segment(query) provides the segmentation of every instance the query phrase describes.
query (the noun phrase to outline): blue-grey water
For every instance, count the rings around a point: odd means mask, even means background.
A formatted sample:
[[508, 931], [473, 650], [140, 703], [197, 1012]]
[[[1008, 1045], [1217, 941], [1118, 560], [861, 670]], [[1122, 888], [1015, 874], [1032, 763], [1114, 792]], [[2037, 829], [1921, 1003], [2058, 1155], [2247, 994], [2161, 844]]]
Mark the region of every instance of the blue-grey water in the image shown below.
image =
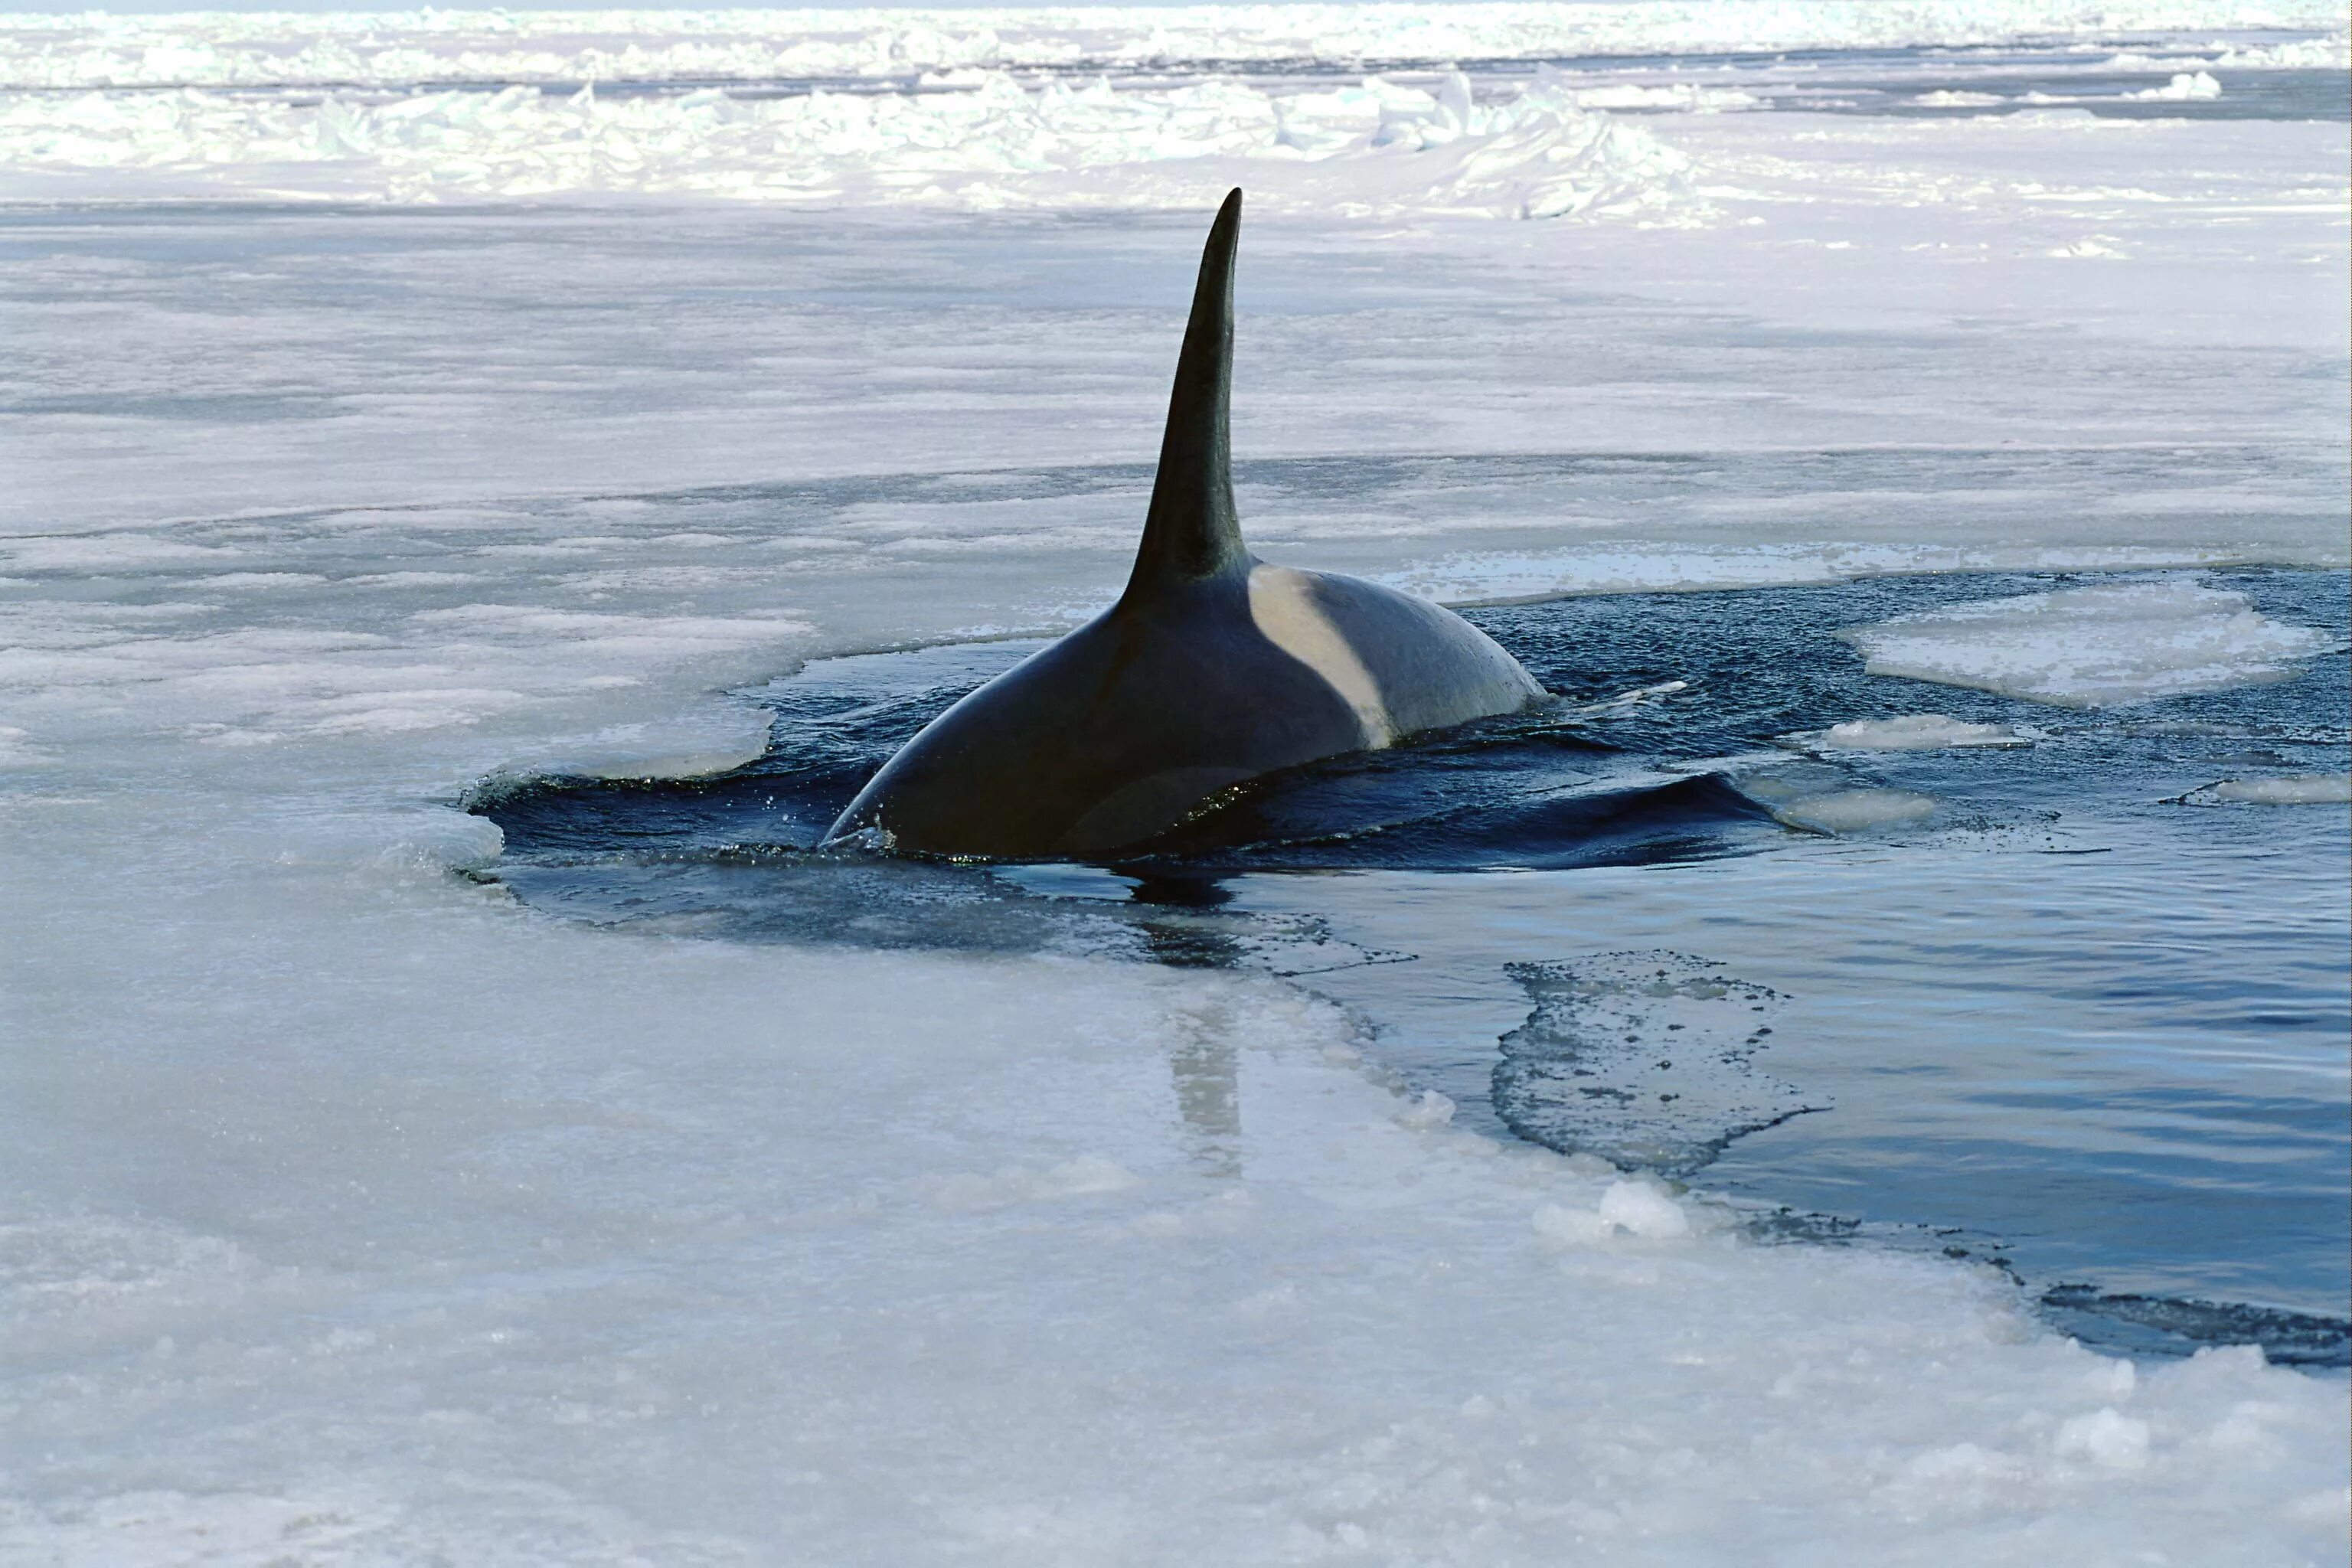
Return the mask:
[[[2009, 1268], [2069, 1332], [2140, 1352], [2252, 1340], [2284, 1361], [2343, 1366], [2352, 1347], [2352, 813], [2338, 805], [2197, 805], [2215, 780], [2347, 769], [2347, 577], [2337, 572], [2207, 573], [2275, 618], [2332, 630], [2339, 646], [2279, 682], [2092, 712], [1867, 674], [1834, 630], [1937, 605], [2091, 580], [2017, 574], [1885, 579], [1829, 587], [1591, 597], [1471, 612], [1559, 697], [1547, 710], [1276, 775], [1115, 865], [979, 866], [814, 851], [816, 837], [877, 764], [946, 703], [1038, 646], [992, 642], [829, 660], [746, 696], [775, 714], [771, 753], [727, 777], [665, 784], [556, 780], [487, 790], [472, 804], [507, 831], [503, 879], [530, 902], [572, 917], [750, 940], [1097, 953], [1279, 973], [1357, 1011], [1393, 1065], [1496, 1132], [1654, 1169], [1740, 1202], [1759, 1235], [1933, 1247]], [[2012, 749], [1807, 754], [1780, 738], [1833, 722], [1925, 711], [2031, 728], [2040, 738]], [[1845, 838], [1797, 830], [1772, 811], [1796, 796], [1855, 787], [1903, 790], [1936, 802], [1926, 817]]]

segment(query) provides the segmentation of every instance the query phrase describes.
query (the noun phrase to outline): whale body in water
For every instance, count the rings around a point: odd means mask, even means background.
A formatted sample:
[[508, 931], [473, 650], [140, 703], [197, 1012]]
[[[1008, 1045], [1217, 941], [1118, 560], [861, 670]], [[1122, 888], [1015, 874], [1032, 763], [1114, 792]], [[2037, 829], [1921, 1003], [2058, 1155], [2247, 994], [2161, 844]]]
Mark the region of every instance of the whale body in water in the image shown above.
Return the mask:
[[1228, 195], [1209, 234], [1176, 374], [1153, 493], [1133, 571], [1120, 599], [1101, 616], [964, 697], [910, 740], [865, 786], [826, 834], [827, 843], [864, 833], [890, 849], [946, 856], [1023, 859], [1102, 856], [1147, 840], [1179, 823], [1227, 786], [1280, 769], [1524, 708], [1545, 692], [1510, 654], [1462, 618], [1437, 605], [1354, 578], [1263, 563], [1244, 545], [1232, 493], [1229, 454], [1232, 287], [1242, 192]]

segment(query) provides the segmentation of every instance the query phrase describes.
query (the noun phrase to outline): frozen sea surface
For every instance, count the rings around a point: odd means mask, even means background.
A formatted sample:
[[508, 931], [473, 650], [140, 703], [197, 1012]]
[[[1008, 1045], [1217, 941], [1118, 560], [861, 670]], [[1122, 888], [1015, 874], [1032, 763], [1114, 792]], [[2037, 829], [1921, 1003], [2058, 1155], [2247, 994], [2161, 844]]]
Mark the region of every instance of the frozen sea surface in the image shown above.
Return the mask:
[[[2323, 1241], [2341, 1217], [2342, 956], [2341, 654], [2346, 549], [2344, 26], [2334, 10], [1752, 5], [1108, 13], [11, 18], [0, 47], [0, 1558], [59, 1563], [1474, 1562], [2341, 1562], [2347, 1388], [2275, 1317], [2218, 1321], [2192, 1298], [2337, 1321]], [[1132, 552], [1204, 196], [1248, 184], [1236, 435], [1257, 547], [1479, 605], [1585, 710], [1507, 741], [1324, 774], [1311, 813], [1494, 791], [1506, 832], [1423, 834], [1426, 861], [1487, 867], [1551, 810], [1549, 868], [1203, 866], [1005, 872], [873, 861], [780, 910], [776, 853], [666, 863], [766, 898], [577, 921], [541, 825], [460, 810], [565, 781], [607, 834], [815, 734], [778, 708], [889, 689], [900, 719], [1105, 602]], [[1661, 1087], [1651, 1037], [1705, 1042], [1697, 1083]], [[2270, 1248], [2235, 1247], [2223, 1216], [2258, 1188]]]

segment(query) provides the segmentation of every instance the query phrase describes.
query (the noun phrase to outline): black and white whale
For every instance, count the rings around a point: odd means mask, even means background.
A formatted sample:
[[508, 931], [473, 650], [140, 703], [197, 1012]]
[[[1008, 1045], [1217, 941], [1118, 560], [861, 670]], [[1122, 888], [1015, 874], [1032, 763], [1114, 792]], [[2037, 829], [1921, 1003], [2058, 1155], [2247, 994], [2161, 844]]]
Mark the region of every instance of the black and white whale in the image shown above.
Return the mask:
[[959, 857], [1038, 858], [1098, 856], [1139, 843], [1172, 826], [1222, 789], [1269, 772], [1524, 708], [1544, 690], [1500, 646], [1444, 607], [1354, 578], [1265, 564], [1247, 551], [1240, 533], [1229, 474], [1229, 388], [1233, 335], [1232, 287], [1242, 192], [1228, 195], [1209, 234], [1176, 374], [1151, 501], [1131, 576], [1118, 602], [1097, 618], [969, 694], [919, 731], [871, 779], [828, 831], [826, 842], [866, 833], [889, 849]]

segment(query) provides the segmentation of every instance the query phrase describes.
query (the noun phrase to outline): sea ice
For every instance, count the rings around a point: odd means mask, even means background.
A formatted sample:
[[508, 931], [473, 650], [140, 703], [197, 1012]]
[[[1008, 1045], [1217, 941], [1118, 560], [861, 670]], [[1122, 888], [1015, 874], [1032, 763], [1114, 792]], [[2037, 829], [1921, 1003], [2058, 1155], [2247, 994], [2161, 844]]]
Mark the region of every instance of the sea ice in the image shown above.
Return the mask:
[[2243, 595], [2176, 580], [2105, 584], [1953, 605], [1840, 633], [1863, 654], [1868, 672], [1982, 689], [2074, 709], [2117, 705], [2282, 679], [2296, 658], [2323, 651], [2332, 641], [2323, 633], [2271, 620], [2255, 611]]
[[1340, 206], [1358, 215], [1433, 212], [1538, 217], [1591, 212], [1664, 212], [1690, 205], [1684, 159], [1643, 127], [1583, 108], [1580, 92], [1547, 71], [1500, 101], [1479, 101], [1459, 72], [1433, 89], [1368, 77], [1357, 84], [1278, 91], [1228, 75], [1168, 87], [1030, 85], [1005, 72], [982, 72], [950, 89], [730, 97], [720, 91], [599, 97], [591, 86], [565, 98], [519, 84], [498, 91], [443, 88], [384, 102], [380, 93], [332, 89], [271, 99], [197, 90], [0, 95], [0, 190], [16, 195], [268, 196], [423, 204], [466, 200], [660, 195], [825, 205], [944, 206], [980, 211], [1114, 205], [1199, 208], [1236, 181], [1249, 185], [1256, 211]]

